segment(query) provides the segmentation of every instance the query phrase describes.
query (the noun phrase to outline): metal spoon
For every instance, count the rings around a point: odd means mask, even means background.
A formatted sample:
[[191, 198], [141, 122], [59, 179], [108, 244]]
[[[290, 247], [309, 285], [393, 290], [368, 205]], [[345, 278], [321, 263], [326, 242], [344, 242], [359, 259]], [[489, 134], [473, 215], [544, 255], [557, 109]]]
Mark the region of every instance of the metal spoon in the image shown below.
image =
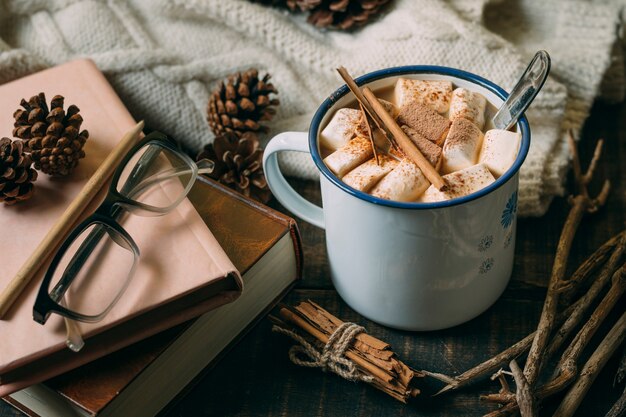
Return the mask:
[[551, 60], [549, 55], [545, 50], [540, 50], [535, 55], [508, 97], [495, 115], [492, 120], [495, 128], [507, 130], [513, 126], [532, 102], [543, 86], [550, 70], [551, 64]]

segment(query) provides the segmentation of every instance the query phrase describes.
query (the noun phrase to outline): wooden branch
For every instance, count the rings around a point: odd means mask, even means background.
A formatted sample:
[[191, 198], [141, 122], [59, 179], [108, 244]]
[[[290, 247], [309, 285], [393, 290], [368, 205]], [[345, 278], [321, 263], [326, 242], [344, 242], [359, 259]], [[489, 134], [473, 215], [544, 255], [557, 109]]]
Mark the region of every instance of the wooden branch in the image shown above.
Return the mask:
[[568, 132], [568, 143], [570, 148], [572, 160], [572, 168], [574, 175], [575, 182], [577, 186], [577, 193], [582, 194], [588, 192], [584, 184], [582, 170], [579, 155], [577, 151], [577, 146], [574, 139], [573, 131], [571, 128]]
[[377, 114], [385, 126], [391, 133], [405, 155], [415, 163], [420, 169], [424, 175], [438, 190], [442, 191], [446, 189], [446, 184], [444, 180], [437, 171], [425, 157], [413, 142], [400, 127], [393, 118], [384, 108], [380, 103], [372, 91], [367, 87], [363, 87], [363, 94], [376, 114]]
[[591, 199], [587, 190], [587, 185], [582, 177], [578, 153], [570, 131], [569, 136], [576, 180], [578, 187], [578, 194], [571, 199], [572, 206], [565, 223], [559, 241], [551, 275], [545, 302], [535, 336], [532, 343], [524, 369], [524, 373], [531, 387], [535, 385], [541, 370], [546, 354], [546, 348], [555, 325], [556, 314], [558, 306], [559, 293], [558, 289], [564, 279], [568, 258], [575, 233], [585, 212], [595, 212], [606, 200], [610, 187], [610, 183], [606, 182], [597, 198]]
[[609, 332], [591, 356], [582, 369], [580, 377], [564, 397], [559, 407], [556, 411], [553, 417], [569, 417], [573, 415], [584, 398], [590, 387], [601, 370], [626, 337], [626, 312], [624, 312], [618, 321]]
[[607, 413], [604, 417], [623, 417], [626, 413], [626, 385], [623, 392], [616, 402]]
[[596, 145], [592, 159], [586, 172], [581, 178], [584, 184], [587, 185], [591, 182], [594, 173], [601, 155], [603, 147], [603, 139], [599, 139]]
[[[491, 358], [455, 377], [450, 377], [446, 375], [422, 370], [424, 374], [439, 380], [448, 384], [433, 396], [442, 394], [446, 392], [459, 389], [491, 374], [499, 368], [525, 352], [529, 349], [535, 335], [535, 331], [510, 347]], [[566, 318], [570, 316], [574, 310], [580, 306], [578, 301], [566, 309], [563, 313], [559, 314], [558, 323], [562, 323]]]
[[[559, 363], [556, 368], [557, 371], [550, 381], [540, 387], [537, 391], [536, 397], [541, 400], [560, 392], [574, 381], [578, 373], [577, 361], [595, 333], [606, 317], [620, 299], [624, 293], [626, 288], [626, 263], [620, 269], [613, 274], [613, 285], [587, 322], [579, 332], [569, 347], [563, 355]], [[499, 394], [488, 394], [480, 398], [491, 402], [495, 402], [511, 406], [506, 409], [513, 410], [518, 410], [517, 398], [510, 398], [499, 396]]]
[[[536, 391], [535, 396], [538, 402], [561, 391], [574, 381], [577, 375], [577, 368], [570, 363], [567, 363], [557, 378], [553, 379], [547, 383], [543, 385]], [[500, 409], [488, 414], [491, 417], [508, 415], [517, 412], [519, 408], [515, 395], [505, 396], [498, 394], [487, 394], [480, 397], [483, 400], [498, 403], [503, 405]]]
[[614, 385], [619, 384], [623, 382], [626, 376], [626, 348], [625, 348], [621, 358], [620, 363], [617, 370], [614, 381]]
[[533, 392], [522, 371], [515, 360], [510, 361], [510, 368], [516, 383], [516, 397], [520, 412], [521, 417], [535, 417], [537, 414], [537, 410]]
[[570, 345], [563, 354], [559, 363], [556, 367], [557, 371], [564, 368], [566, 362], [569, 362], [575, 366], [583, 351], [589, 343], [599, 327], [619, 300], [626, 290], [626, 262], [622, 267], [613, 274], [611, 287], [605, 296], [591, 316], [575, 337]]
[[562, 282], [557, 289], [561, 294], [560, 299], [564, 305], [570, 305], [574, 295], [578, 290], [598, 267], [603, 264], [608, 259], [614, 248], [626, 235], [626, 231], [622, 231], [608, 240], [601, 246], [582, 263], [572, 275], [569, 280]]
[[574, 236], [583, 215], [587, 208], [588, 202], [588, 198], [582, 195], [579, 195], [574, 198], [574, 204], [563, 227], [562, 233], [559, 241], [545, 301], [540, 319], [534, 339], [529, 352], [528, 358], [525, 365], [524, 372], [529, 384], [533, 386], [536, 382], [543, 364], [543, 360], [548, 340], [554, 328], [554, 324], [558, 305], [558, 287], [564, 276], [570, 251]]
[[547, 350], [546, 356], [549, 358], [560, 349], [563, 343], [568, 337], [581, 320], [583, 315], [599, 295], [608, 282], [610, 277], [613, 275], [624, 252], [626, 244], [626, 235], [622, 232], [617, 236], [621, 236], [609, 259], [592, 285], [579, 301], [579, 305], [567, 318], [565, 322], [554, 336]]
[[509, 375], [510, 373], [501, 368], [499, 371], [494, 374], [491, 378], [492, 381], [496, 379], [498, 379], [500, 383], [502, 388], [501, 387], [500, 393], [511, 393], [510, 387], [506, 378], [506, 375]]
[[535, 333], [534, 332], [497, 355], [453, 378], [445, 375], [426, 371], [421, 371], [426, 375], [448, 384], [434, 395], [439, 395], [449, 391], [456, 390], [484, 377], [491, 374], [497, 369], [514, 358], [519, 356], [529, 349]]

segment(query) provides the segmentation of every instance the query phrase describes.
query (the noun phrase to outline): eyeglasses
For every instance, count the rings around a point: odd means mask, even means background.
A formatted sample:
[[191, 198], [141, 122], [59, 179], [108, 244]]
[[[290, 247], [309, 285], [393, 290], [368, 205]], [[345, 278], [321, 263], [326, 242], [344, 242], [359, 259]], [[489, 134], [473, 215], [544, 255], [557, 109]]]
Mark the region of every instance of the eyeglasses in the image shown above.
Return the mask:
[[33, 318], [37, 322], [44, 325], [52, 312], [64, 316], [67, 333], [66, 345], [73, 351], [78, 351], [85, 345], [75, 321], [92, 323], [102, 320], [118, 301], [130, 283], [139, 259], [140, 251], [134, 240], [121, 224], [127, 213], [145, 216], [159, 216], [170, 212], [184, 200], [199, 174], [210, 173], [214, 167], [212, 161], [204, 160], [196, 164], [191, 158], [177, 150], [175, 144], [164, 134], [153, 132], [148, 135], [131, 150], [114, 173], [107, 196], [96, 211], [72, 230], [55, 255], [40, 287], [33, 309]]

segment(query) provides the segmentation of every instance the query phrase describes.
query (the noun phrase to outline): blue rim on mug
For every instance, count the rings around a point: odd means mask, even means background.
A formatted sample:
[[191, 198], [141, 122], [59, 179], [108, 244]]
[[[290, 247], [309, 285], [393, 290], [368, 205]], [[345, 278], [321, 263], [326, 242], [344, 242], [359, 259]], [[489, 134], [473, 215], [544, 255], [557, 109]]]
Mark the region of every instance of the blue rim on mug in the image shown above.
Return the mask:
[[[490, 185], [470, 195], [439, 202], [428, 203], [418, 202], [401, 202], [379, 198], [353, 188], [347, 185], [333, 174], [323, 161], [319, 151], [317, 137], [321, 122], [324, 116], [338, 100], [349, 92], [347, 85], [343, 85], [328, 97], [320, 106], [313, 118], [309, 130], [309, 146], [313, 160], [318, 168], [329, 181], [346, 192], [362, 200], [376, 204], [405, 209], [430, 209], [448, 207], [469, 202], [481, 198], [502, 186], [518, 172], [528, 153], [530, 145], [530, 128], [526, 117], [522, 116], [517, 123], [522, 135], [522, 142], [516, 159], [511, 168]], [[415, 65], [394, 67], [376, 71], [369, 73], [355, 79], [356, 84], [360, 86], [380, 79], [407, 74], [437, 74], [449, 76], [465, 80], [485, 88], [504, 100], [508, 97], [508, 93], [502, 88], [490, 81], [472, 73], [457, 69], [440, 66]]]

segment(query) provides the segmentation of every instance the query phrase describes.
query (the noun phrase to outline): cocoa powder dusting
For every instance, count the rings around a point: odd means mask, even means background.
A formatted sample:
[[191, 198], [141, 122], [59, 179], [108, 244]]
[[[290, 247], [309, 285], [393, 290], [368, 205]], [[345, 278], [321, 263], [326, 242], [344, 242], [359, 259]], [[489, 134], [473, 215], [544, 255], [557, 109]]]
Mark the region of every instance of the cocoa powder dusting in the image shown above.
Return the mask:
[[445, 146], [451, 146], [460, 145], [476, 138], [480, 136], [482, 132], [475, 124], [463, 118], [456, 118], [452, 123], [449, 130], [446, 141]]
[[438, 169], [441, 161], [442, 153], [442, 149], [434, 143], [430, 141], [416, 131], [408, 126], [404, 125], [401, 128], [418, 148], [421, 152], [435, 169]]
[[407, 125], [432, 142], [440, 146], [445, 139], [448, 130], [450, 126], [451, 122], [433, 110], [423, 105], [416, 103], [411, 103], [410, 105], [406, 105], [401, 108], [398, 118], [399, 124]]

